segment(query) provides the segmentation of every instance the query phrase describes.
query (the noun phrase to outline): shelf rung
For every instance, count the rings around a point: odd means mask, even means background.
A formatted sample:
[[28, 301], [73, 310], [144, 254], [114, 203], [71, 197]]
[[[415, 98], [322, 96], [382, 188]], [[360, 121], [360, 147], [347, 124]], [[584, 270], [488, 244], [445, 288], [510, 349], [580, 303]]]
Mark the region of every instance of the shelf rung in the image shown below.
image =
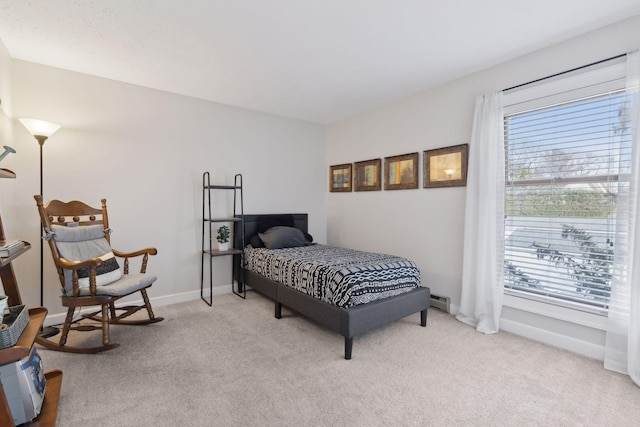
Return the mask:
[[7, 257], [4, 257], [0, 258], [0, 268], [10, 264], [10, 263], [25, 252], [31, 248], [31, 246], [29, 242], [23, 241], [25, 245], [22, 249], [15, 253]]
[[229, 190], [237, 189], [240, 190], [243, 188], [241, 186], [227, 185], [208, 185], [210, 186], [205, 185], [204, 188], [207, 189]]
[[215, 250], [211, 249], [213, 250], [204, 250], [203, 253], [213, 257], [214, 256], [223, 256], [241, 254], [244, 252], [238, 249], [230, 249], [226, 251], [221, 251]]
[[212, 219], [205, 218], [204, 221], [207, 222], [240, 222], [241, 220], [241, 218], [210, 218]]
[[8, 169], [2, 168], [0, 168], [0, 178], [16, 178], [16, 173]]

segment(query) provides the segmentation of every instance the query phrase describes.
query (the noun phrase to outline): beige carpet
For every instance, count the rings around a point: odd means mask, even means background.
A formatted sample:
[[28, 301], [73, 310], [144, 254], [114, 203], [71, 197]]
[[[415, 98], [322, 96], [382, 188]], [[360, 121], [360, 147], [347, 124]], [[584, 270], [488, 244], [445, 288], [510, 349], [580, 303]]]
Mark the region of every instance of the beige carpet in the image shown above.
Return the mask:
[[46, 369], [61, 368], [64, 372], [57, 426], [390, 426], [526, 426], [638, 426], [640, 418], [640, 390], [628, 377], [605, 370], [602, 363], [507, 333], [485, 336], [440, 311], [429, 310], [427, 328], [420, 327], [418, 314], [354, 339], [353, 360], [343, 360], [343, 338], [285, 310], [280, 321], [273, 317], [273, 303], [252, 292], [246, 301], [232, 295], [217, 296], [211, 308], [199, 300], [155, 309], [166, 320], [152, 326], [112, 327], [112, 338], [122, 347], [97, 355], [79, 355], [40, 350]]

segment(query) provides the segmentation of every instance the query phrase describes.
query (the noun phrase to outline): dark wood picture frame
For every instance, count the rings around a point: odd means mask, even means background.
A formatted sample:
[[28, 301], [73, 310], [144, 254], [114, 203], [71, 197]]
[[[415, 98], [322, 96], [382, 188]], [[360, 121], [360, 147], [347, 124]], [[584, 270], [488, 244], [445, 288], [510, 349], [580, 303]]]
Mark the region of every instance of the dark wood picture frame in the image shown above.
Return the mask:
[[329, 184], [330, 192], [352, 192], [352, 163], [346, 164], [334, 165], [330, 166]]
[[379, 158], [370, 160], [357, 162], [354, 163], [354, 183], [355, 191], [381, 191], [381, 161]]
[[467, 179], [468, 159], [468, 143], [459, 145], [424, 151], [423, 156], [423, 188], [451, 187], [458, 186], [466, 186]]
[[419, 186], [418, 176], [419, 162], [419, 153], [417, 152], [397, 156], [385, 157], [384, 170], [384, 190], [415, 189]]

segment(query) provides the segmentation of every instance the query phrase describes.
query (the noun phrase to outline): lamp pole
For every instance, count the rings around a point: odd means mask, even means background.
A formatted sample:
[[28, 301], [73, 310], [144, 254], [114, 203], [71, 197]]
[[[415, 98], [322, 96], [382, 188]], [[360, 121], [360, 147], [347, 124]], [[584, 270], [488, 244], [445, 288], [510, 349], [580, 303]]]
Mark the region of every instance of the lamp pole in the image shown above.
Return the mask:
[[[40, 189], [40, 196], [43, 197], [43, 146], [48, 136], [34, 135], [39, 144], [39, 167]], [[44, 306], [44, 284], [43, 286], [44, 280], [43, 255], [43, 248], [44, 244], [42, 238], [40, 240], [40, 306]], [[40, 231], [40, 236], [42, 236], [42, 226], [40, 223], [39, 233]]]
[[[44, 255], [43, 257], [44, 249], [44, 243], [42, 237], [43, 231], [41, 223], [40, 225], [39, 232], [41, 237], [40, 240], [40, 306], [44, 306]], [[48, 137], [44, 135], [34, 135], [39, 144], [39, 158], [40, 162], [39, 166], [40, 178], [40, 196], [43, 197], [43, 146]], [[43, 327], [42, 328], [39, 335], [45, 338], [57, 335], [59, 333], [59, 329], [51, 326]]]
[[[34, 137], [38, 141], [39, 147], [39, 160], [40, 196], [43, 197], [43, 146], [48, 137], [60, 129], [61, 126], [56, 124], [35, 119], [21, 118], [20, 121]], [[44, 268], [43, 263], [44, 243], [42, 237], [43, 231], [41, 223], [39, 228], [40, 240], [40, 306], [44, 306]], [[60, 331], [56, 328], [51, 326], [42, 328], [39, 335], [46, 338], [56, 335]]]

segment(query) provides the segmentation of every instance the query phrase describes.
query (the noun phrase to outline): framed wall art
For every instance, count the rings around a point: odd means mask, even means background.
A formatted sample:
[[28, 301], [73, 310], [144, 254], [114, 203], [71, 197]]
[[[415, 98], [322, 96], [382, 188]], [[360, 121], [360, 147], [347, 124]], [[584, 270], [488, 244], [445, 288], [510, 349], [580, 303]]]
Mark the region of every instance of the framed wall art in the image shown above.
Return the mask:
[[348, 164], [334, 165], [330, 166], [330, 192], [352, 192], [352, 164], [350, 163]]
[[418, 164], [419, 152], [389, 157], [385, 157], [384, 172], [385, 176], [384, 178], [385, 182], [384, 186], [384, 190], [410, 189], [418, 188], [418, 174], [419, 162]]
[[436, 149], [424, 151], [423, 156], [424, 165], [423, 166], [423, 188], [449, 187], [458, 186], [466, 186], [467, 176], [468, 154], [468, 143], [459, 145]]
[[355, 191], [377, 191], [381, 190], [381, 159], [373, 159], [371, 160], [356, 162], [354, 165], [354, 181]]

